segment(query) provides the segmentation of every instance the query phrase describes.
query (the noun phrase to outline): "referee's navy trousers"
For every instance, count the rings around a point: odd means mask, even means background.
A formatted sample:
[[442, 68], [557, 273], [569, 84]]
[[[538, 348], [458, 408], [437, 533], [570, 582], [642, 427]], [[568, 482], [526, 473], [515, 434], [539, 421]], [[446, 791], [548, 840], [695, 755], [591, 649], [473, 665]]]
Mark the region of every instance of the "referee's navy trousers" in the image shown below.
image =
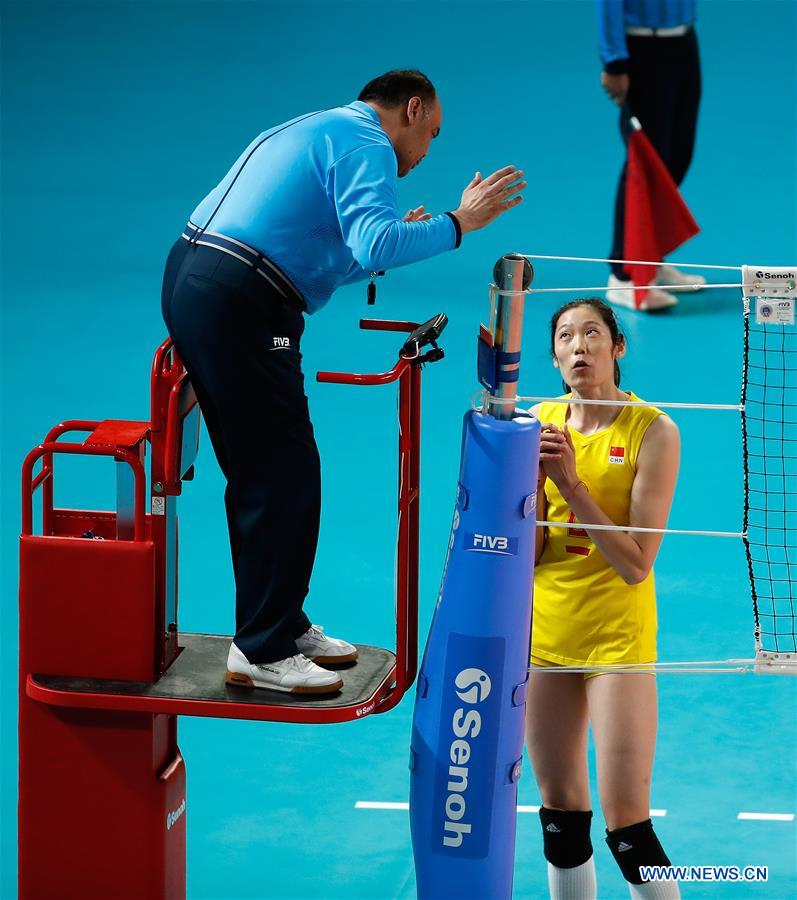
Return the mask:
[[236, 588], [236, 645], [252, 663], [269, 663], [298, 653], [294, 640], [311, 626], [302, 609], [315, 557], [320, 515], [320, 462], [310, 419], [301, 366], [300, 339], [305, 325], [301, 309], [288, 306], [266, 280], [246, 264], [214, 248], [192, 244], [180, 237], [168, 256], [162, 289], [162, 312], [169, 333], [194, 386], [218, 462], [227, 481], [225, 500]]

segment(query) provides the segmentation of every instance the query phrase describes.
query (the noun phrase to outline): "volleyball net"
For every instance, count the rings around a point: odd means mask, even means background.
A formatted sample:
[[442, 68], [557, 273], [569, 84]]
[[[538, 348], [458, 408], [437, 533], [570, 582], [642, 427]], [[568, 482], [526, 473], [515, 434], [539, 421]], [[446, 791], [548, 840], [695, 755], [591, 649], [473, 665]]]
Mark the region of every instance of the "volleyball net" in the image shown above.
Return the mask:
[[[743, 531], [751, 584], [755, 629], [757, 669], [792, 663], [797, 671], [797, 327], [795, 323], [795, 269], [785, 270], [781, 279], [766, 278], [768, 270], [745, 267], [743, 288], [745, 303], [744, 362], [742, 393], [742, 418], [745, 490]], [[780, 286], [775, 289], [766, 286], [773, 279]]]
[[[794, 320], [797, 301], [797, 267], [725, 266], [678, 263], [679, 268], [723, 271], [718, 283], [707, 283], [694, 290], [739, 289], [743, 298], [744, 336], [741, 398], [739, 404], [690, 403], [670, 401], [624, 402], [517, 395], [516, 386], [519, 375], [520, 337], [524, 298], [531, 294], [566, 293], [584, 296], [608, 291], [607, 286], [534, 287], [533, 260], [600, 263], [616, 262], [660, 266], [651, 262], [518, 254], [503, 257], [505, 272], [515, 267], [514, 282], [499, 279], [502, 261], [496, 263], [496, 283], [490, 285], [491, 312], [489, 328], [482, 326], [479, 348], [479, 378], [484, 388], [473, 406], [509, 419], [519, 403], [552, 402], [732, 411], [741, 415], [744, 488], [744, 501], [741, 531], [709, 531], [694, 529], [656, 529], [623, 525], [579, 524], [586, 529], [737, 538], [743, 540], [748, 566], [754, 624], [754, 658], [631, 665], [557, 667], [543, 671], [603, 671], [736, 672], [752, 671], [797, 675], [797, 327]], [[538, 521], [537, 526], [565, 528], [569, 523]], [[528, 261], [525, 270], [518, 267], [521, 260]]]

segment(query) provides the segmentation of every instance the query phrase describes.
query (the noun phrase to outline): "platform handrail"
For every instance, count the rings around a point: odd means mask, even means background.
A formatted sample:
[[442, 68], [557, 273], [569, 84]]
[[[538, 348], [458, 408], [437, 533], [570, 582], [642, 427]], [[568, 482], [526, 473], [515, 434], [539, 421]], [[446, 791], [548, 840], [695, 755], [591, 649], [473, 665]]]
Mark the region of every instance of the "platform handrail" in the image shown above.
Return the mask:
[[[166, 432], [164, 462], [164, 476], [166, 486], [179, 485], [182, 473], [178, 471], [180, 459], [178, 447], [179, 423], [186, 417], [187, 413], [194, 409], [198, 402], [187, 372], [183, 371], [170, 390], [168, 404], [168, 410], [166, 420]], [[193, 398], [184, 411], [180, 409], [185, 384], [192, 390]]]
[[[54, 473], [51, 454], [47, 454], [43, 459], [41, 471], [31, 483], [31, 494], [33, 494], [39, 486], [44, 485], [42, 501], [43, 505], [43, 526], [46, 532], [51, 528], [50, 514], [53, 503], [53, 488], [52, 481]], [[93, 431], [101, 424], [97, 420], [68, 420], [54, 426], [48, 432], [43, 443], [50, 443], [57, 440], [64, 434], [73, 431]]]
[[[53, 441], [46, 441], [29, 452], [24, 460], [22, 470], [22, 534], [28, 536], [33, 534], [33, 513], [32, 504], [34, 490], [45, 480], [42, 476], [46, 470], [52, 476], [52, 454], [109, 456], [120, 462], [126, 462], [132, 468], [134, 476], [134, 541], [141, 542], [146, 540], [146, 521], [145, 512], [146, 490], [146, 477], [144, 467], [140, 459], [130, 451], [117, 447], [109, 447]], [[50, 460], [48, 469], [43, 468], [34, 485], [34, 480], [32, 474], [35, 463], [44, 456]], [[74, 423], [62, 423], [65, 428], [61, 433], [70, 430], [92, 430], [100, 423], [94, 423], [92, 428], [74, 427]], [[56, 426], [52, 433], [63, 426]], [[52, 489], [51, 479], [48, 488]]]
[[[413, 683], [417, 674], [418, 530], [420, 413], [420, 365], [424, 360], [417, 355], [408, 357], [402, 350], [395, 365], [388, 372], [365, 374], [334, 372], [317, 372], [317, 382], [374, 386], [399, 381], [399, 476], [397, 573], [396, 620], [396, 658], [394, 687], [377, 703], [376, 712], [383, 713], [395, 707]], [[417, 322], [372, 319], [361, 319], [359, 325], [364, 330], [412, 333], [421, 326]]]
[[407, 358], [400, 358], [392, 369], [386, 372], [366, 374], [348, 373], [323, 371], [317, 373], [317, 381], [323, 383], [330, 383], [360, 385], [374, 385], [387, 384], [398, 380], [404, 372], [411, 364]]
[[[188, 378], [186, 369], [173, 343], [171, 337], [167, 337], [157, 349], [154, 356], [150, 378], [150, 406], [151, 430], [158, 431], [168, 426], [167, 414], [172, 390], [184, 377]], [[168, 394], [163, 391], [164, 384], [168, 389]]]
[[371, 330], [410, 333], [419, 327], [420, 323], [408, 321], [396, 320], [368, 319], [361, 319], [359, 325], [362, 330]]
[[57, 440], [64, 434], [73, 431], [93, 431], [102, 423], [98, 420], [66, 420], [50, 429], [42, 443], [51, 443]]
[[[401, 355], [398, 361], [390, 371], [379, 373], [363, 374], [321, 371], [317, 373], [317, 381], [321, 383], [355, 384], [360, 385], [374, 385], [390, 383], [399, 379], [403, 373], [411, 364], [411, 360]], [[410, 333], [419, 327], [419, 323], [395, 320], [367, 319], [361, 319], [359, 323], [361, 329], [368, 330]]]
[[[161, 424], [160, 417], [156, 414], [160, 412], [158, 408], [158, 389], [161, 379], [171, 374], [175, 367], [184, 368], [174, 347], [172, 339], [168, 337], [157, 349], [154, 355], [150, 380], [150, 394], [151, 428], [155, 430], [160, 430]], [[169, 354], [173, 359], [168, 363]]]

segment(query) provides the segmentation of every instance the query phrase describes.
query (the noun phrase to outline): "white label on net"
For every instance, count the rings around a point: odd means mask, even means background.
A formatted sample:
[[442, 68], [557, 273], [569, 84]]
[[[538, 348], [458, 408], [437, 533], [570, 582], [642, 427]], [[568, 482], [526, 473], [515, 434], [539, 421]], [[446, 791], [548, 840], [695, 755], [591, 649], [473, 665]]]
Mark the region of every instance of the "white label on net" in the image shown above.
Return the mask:
[[772, 299], [759, 297], [756, 301], [756, 323], [761, 324], [776, 324], [795, 325], [795, 298]]
[[742, 266], [743, 282], [743, 296], [748, 297], [752, 296], [777, 297], [797, 297], [797, 266], [785, 267], [759, 266]]
[[165, 506], [166, 498], [159, 496], [152, 496], [151, 509], [152, 515], [156, 515], [160, 516], [165, 515]]

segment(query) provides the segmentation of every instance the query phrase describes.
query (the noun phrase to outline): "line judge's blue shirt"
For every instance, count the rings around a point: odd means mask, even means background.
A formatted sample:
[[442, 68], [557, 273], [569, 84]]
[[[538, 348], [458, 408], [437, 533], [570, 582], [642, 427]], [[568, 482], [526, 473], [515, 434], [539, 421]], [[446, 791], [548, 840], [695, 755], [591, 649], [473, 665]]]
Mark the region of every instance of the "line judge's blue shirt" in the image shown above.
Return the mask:
[[617, 74], [628, 72], [628, 51], [625, 38], [625, 28], [635, 26], [650, 28], [670, 28], [692, 24], [696, 18], [696, 0], [597, 0], [596, 5], [598, 22], [600, 58], [606, 72]]
[[443, 214], [424, 222], [403, 223], [397, 204], [397, 157], [375, 109], [359, 100], [348, 105], [298, 118], [260, 134], [242, 154], [218, 186], [195, 209], [189, 221], [200, 227], [205, 226], [239, 170], [240, 174], [206, 229], [240, 240], [263, 253], [288, 275], [306, 300], [309, 314], [323, 307], [337, 287], [368, 277], [370, 272], [384, 270], [416, 262], [455, 248], [460, 238], [451, 217]]

